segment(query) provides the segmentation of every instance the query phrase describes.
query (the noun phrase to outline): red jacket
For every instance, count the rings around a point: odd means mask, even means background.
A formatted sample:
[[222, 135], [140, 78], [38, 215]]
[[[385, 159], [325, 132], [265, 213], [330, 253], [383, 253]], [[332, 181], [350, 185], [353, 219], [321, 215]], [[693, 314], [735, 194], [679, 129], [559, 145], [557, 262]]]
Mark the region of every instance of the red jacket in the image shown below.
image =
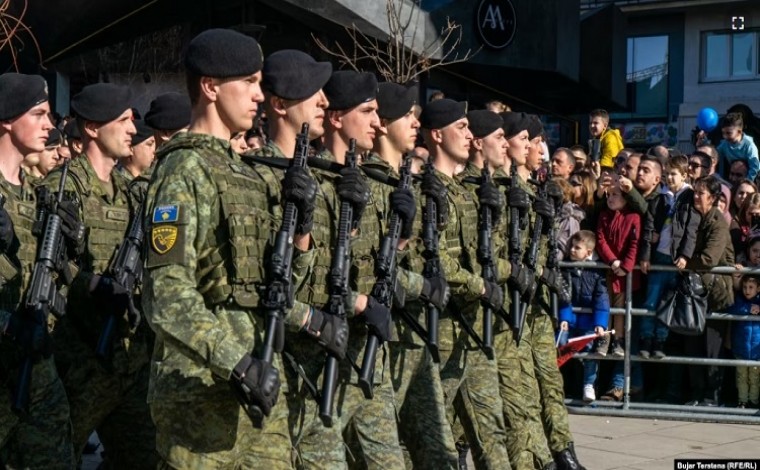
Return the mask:
[[[597, 240], [597, 252], [601, 261], [609, 265], [616, 260], [622, 261], [620, 267], [626, 272], [632, 272], [637, 259], [641, 232], [641, 219], [639, 214], [632, 211], [626, 207], [620, 211], [612, 211], [607, 208], [603, 209], [598, 219], [596, 232]], [[610, 286], [613, 293], [620, 293], [625, 291], [625, 278], [614, 275], [610, 272], [611, 276]], [[638, 290], [640, 281], [640, 272], [634, 270], [632, 280], [633, 290]]]

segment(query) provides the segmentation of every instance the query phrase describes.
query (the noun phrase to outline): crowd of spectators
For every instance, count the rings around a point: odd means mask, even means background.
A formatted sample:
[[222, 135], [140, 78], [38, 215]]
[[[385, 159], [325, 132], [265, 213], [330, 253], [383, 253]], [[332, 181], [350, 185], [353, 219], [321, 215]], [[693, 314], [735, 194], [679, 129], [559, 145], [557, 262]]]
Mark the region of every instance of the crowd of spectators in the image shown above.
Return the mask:
[[[758, 407], [760, 391], [760, 368], [686, 365], [657, 361], [670, 356], [756, 360], [760, 359], [760, 322], [708, 319], [704, 332], [696, 337], [673, 333], [654, 316], [634, 316], [630, 345], [625, 342], [624, 316], [609, 313], [611, 307], [624, 307], [626, 298], [625, 277], [632, 273], [632, 306], [655, 313], [676, 286], [678, 272], [697, 271], [709, 293], [710, 311], [754, 316], [760, 314], [760, 274], [721, 275], [704, 272], [717, 266], [760, 267], [760, 194], [758, 190], [758, 151], [751, 136], [746, 134], [744, 123], [755, 118], [738, 112], [727, 114], [719, 123], [722, 139], [710, 142], [704, 132], [697, 135], [695, 150], [689, 154], [657, 145], [642, 152], [623, 147], [618, 131], [610, 129], [607, 113], [598, 109], [590, 114], [590, 145], [555, 149], [550, 158], [551, 176], [563, 189], [564, 198], [559, 217], [559, 245], [565, 261], [597, 261], [609, 266], [606, 271], [566, 267], [563, 272], [571, 288], [572, 305], [561, 308], [558, 329], [568, 331], [570, 337], [596, 333], [598, 337], [585, 351], [622, 358], [626, 352], [650, 361], [631, 363], [631, 398], [635, 400], [706, 406]], [[597, 361], [590, 354], [581, 367], [573, 360], [564, 369], [567, 393], [590, 403], [598, 399], [620, 401], [623, 397], [623, 361]], [[679, 271], [659, 271], [657, 266], [672, 266]]]

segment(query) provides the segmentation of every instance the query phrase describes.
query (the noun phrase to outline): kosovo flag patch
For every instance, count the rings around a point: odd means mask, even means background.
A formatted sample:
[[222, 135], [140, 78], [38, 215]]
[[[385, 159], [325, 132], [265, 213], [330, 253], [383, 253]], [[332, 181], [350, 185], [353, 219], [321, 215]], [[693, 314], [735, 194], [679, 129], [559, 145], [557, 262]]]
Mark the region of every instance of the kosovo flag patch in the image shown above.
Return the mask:
[[179, 217], [179, 206], [175, 204], [166, 205], [155, 207], [152, 219], [153, 224], [165, 223], [177, 222]]

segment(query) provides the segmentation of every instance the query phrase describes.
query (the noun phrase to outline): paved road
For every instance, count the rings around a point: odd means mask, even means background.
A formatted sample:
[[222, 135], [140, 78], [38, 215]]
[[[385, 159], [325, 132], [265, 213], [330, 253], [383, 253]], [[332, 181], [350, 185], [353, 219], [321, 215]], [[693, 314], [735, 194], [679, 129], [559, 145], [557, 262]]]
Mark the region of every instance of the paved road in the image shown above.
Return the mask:
[[[580, 415], [571, 415], [570, 420], [580, 461], [589, 470], [673, 470], [675, 458], [707, 459], [712, 458], [751, 458], [760, 459], [760, 426], [731, 424], [699, 423], [650, 419], [622, 418]], [[95, 470], [100, 460], [98, 454], [85, 457], [82, 470]]]

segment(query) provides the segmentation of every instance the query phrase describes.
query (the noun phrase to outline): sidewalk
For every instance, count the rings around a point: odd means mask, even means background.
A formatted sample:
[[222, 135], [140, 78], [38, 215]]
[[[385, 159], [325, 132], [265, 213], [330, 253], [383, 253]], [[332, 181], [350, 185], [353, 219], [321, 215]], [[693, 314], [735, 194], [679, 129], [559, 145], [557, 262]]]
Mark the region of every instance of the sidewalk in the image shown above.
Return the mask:
[[[589, 470], [673, 470], [675, 458], [722, 458], [760, 458], [760, 426], [731, 424], [702, 423], [646, 419], [575, 415], [570, 415], [571, 429], [575, 439], [576, 449], [580, 462]], [[100, 462], [99, 454], [84, 456], [82, 470], [95, 470]]]
[[589, 470], [625, 469], [648, 470], [673, 470], [675, 458], [709, 459], [714, 458], [760, 458], [760, 426], [732, 424], [702, 423], [648, 419], [609, 417], [580, 415], [569, 415], [579, 460]]

